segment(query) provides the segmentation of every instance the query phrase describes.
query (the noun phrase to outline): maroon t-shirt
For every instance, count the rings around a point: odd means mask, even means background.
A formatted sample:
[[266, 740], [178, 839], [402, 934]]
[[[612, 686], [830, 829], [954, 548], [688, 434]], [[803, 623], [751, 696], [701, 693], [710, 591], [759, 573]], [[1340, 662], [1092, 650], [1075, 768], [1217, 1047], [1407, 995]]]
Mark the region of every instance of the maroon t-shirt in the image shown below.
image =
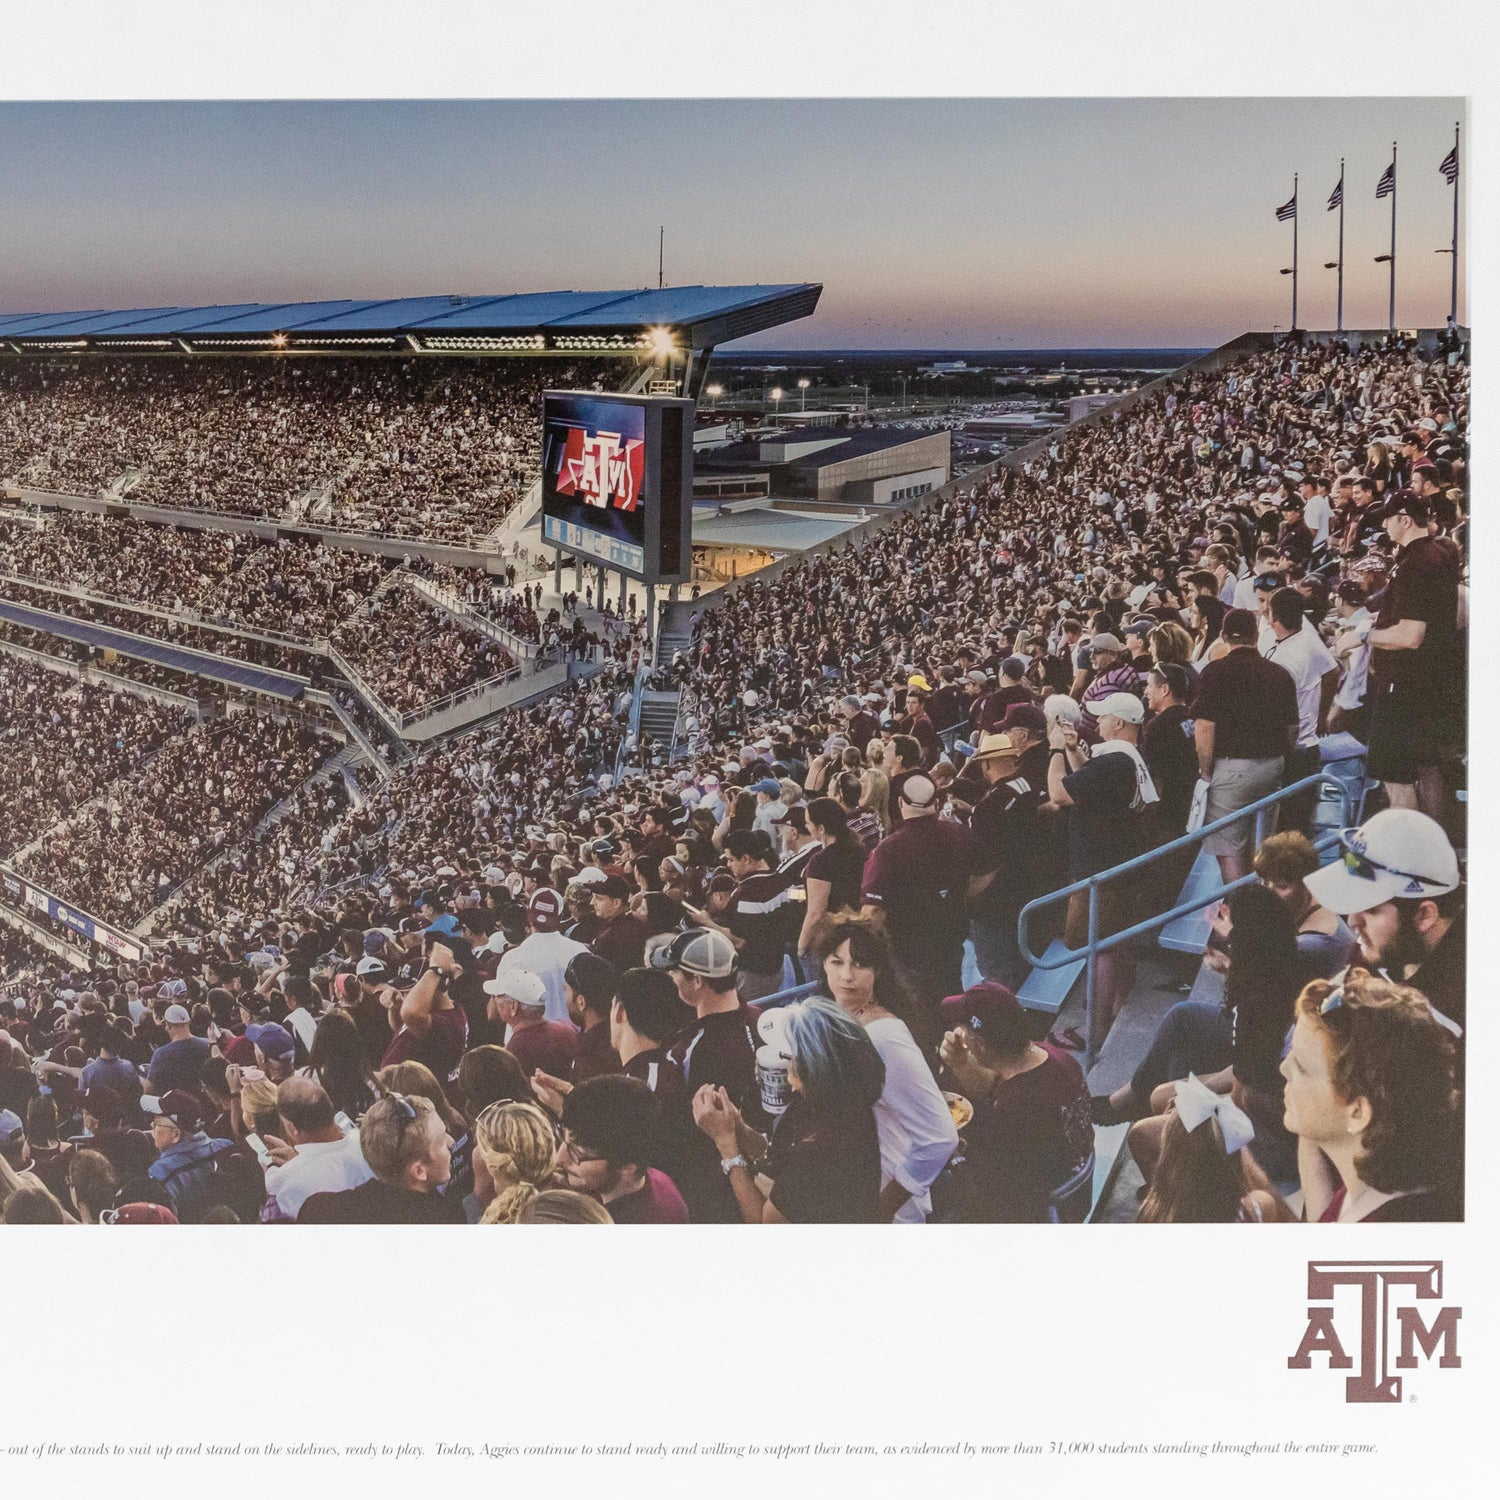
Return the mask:
[[421, 1062], [430, 1069], [439, 1081], [448, 1081], [455, 1072], [467, 1046], [468, 1032], [468, 1017], [461, 1007], [455, 1003], [450, 1009], [432, 1011], [430, 1026], [423, 1032], [415, 1032], [403, 1025], [392, 1037], [381, 1060], [380, 1067], [384, 1068], [408, 1060]]
[[610, 1028], [608, 1022], [602, 1022], [583, 1031], [577, 1038], [577, 1045], [571, 1080], [576, 1085], [597, 1076], [620, 1073], [621, 1067], [620, 1060], [610, 1042]]
[[684, 1224], [689, 1222], [688, 1206], [669, 1176], [652, 1167], [647, 1172], [647, 1183], [634, 1193], [616, 1199], [605, 1206], [616, 1224]]
[[998, 1080], [987, 1099], [972, 1100], [976, 1114], [965, 1131], [968, 1165], [973, 1190], [973, 1216], [980, 1222], [1038, 1222], [1046, 1219], [1050, 1194], [1078, 1171], [1093, 1151], [1093, 1130], [1087, 1084], [1079, 1064], [1070, 1054], [1044, 1042], [1047, 1062], [1009, 1079]]
[[603, 925], [590, 944], [592, 951], [612, 964], [620, 972], [643, 965], [646, 942], [651, 933], [645, 920], [628, 912], [620, 915]]
[[513, 1030], [506, 1047], [520, 1063], [528, 1077], [537, 1069], [554, 1077], [565, 1079], [570, 1077], [579, 1046], [579, 1032], [572, 1023], [564, 1021], [544, 1021]]

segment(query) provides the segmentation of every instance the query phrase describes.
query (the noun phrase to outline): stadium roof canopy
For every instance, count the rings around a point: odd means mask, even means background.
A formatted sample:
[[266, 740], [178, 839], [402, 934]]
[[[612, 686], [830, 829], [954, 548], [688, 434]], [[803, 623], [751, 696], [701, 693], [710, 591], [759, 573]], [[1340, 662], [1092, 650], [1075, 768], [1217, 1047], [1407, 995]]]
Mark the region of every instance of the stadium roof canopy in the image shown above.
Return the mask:
[[611, 291], [564, 291], [483, 296], [435, 296], [387, 300], [221, 305], [0, 315], [0, 354], [119, 352], [241, 353], [294, 351], [459, 353], [535, 355], [627, 354], [708, 348], [811, 315], [822, 291], [821, 284], [806, 283], [717, 287], [693, 286]]

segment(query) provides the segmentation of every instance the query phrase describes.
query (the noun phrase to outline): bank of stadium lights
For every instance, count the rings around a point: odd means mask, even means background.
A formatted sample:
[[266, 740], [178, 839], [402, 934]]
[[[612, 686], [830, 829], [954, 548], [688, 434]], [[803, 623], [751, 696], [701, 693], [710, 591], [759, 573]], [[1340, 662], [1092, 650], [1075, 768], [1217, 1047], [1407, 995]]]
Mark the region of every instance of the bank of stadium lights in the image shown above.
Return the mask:
[[652, 351], [662, 358], [669, 358], [676, 350], [675, 339], [672, 330], [666, 327], [657, 326], [650, 329], [648, 336]]
[[424, 336], [421, 341], [422, 349], [438, 351], [540, 352], [546, 349], [544, 336]]
[[271, 341], [272, 346], [278, 348], [285, 348], [288, 342], [287, 337], [284, 333], [277, 333], [272, 336]]
[[797, 385], [801, 394], [801, 410], [805, 413], [806, 407], [807, 391], [811, 383], [809, 379], [804, 377], [797, 380]]

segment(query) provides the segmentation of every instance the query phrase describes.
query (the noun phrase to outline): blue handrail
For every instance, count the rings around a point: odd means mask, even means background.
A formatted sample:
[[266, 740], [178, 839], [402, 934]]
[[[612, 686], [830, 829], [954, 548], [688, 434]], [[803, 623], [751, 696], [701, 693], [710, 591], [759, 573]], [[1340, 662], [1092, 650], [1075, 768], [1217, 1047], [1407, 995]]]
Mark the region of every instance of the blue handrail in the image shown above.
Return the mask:
[[[1339, 792], [1342, 826], [1355, 823], [1357, 804], [1362, 795], [1362, 780], [1358, 787], [1324, 768], [1225, 816], [1122, 863], [1031, 900], [1023, 906], [1017, 917], [1017, 937], [1021, 954], [1034, 969], [1052, 970], [1086, 960], [1086, 1026], [1085, 1069], [1091, 1068], [1102, 1042], [1095, 1000], [1096, 962], [1099, 954], [1125, 944], [1180, 917], [1201, 910], [1256, 879], [1253, 873], [1221, 886], [1210, 893], [1106, 937], [1099, 936], [1099, 891], [1106, 883], [1139, 870], [1181, 850], [1198, 846], [1208, 835], [1237, 824], [1252, 816], [1256, 818], [1256, 844], [1260, 843], [1264, 814], [1274, 807], [1315, 787], [1334, 786]], [[1032, 914], [1085, 891], [1089, 894], [1088, 941], [1082, 948], [1067, 949], [1050, 959], [1032, 952], [1027, 925]], [[1336, 834], [1327, 834], [1314, 843], [1320, 854], [1336, 841]], [[1361, 757], [1342, 757], [1333, 764]]]

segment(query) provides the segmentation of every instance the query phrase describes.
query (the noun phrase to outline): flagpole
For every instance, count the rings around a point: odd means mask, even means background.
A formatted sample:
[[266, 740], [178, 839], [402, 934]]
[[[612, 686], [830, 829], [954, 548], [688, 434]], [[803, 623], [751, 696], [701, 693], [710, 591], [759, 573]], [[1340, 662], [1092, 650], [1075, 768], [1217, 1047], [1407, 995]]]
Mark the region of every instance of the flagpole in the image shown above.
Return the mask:
[[1291, 330], [1294, 334], [1298, 326], [1297, 316], [1298, 302], [1298, 236], [1300, 207], [1298, 203], [1298, 174], [1294, 173], [1293, 215], [1294, 235], [1294, 247], [1293, 264]]
[[1337, 289], [1337, 331], [1342, 333], [1342, 301], [1343, 279], [1344, 241], [1344, 176], [1345, 168], [1344, 159], [1341, 158], [1339, 185], [1339, 235]]
[[1455, 122], [1453, 223], [1450, 316], [1456, 328], [1457, 322], [1457, 301], [1458, 279], [1457, 273], [1459, 218], [1459, 179], [1461, 168], [1459, 154], [1459, 123]]
[[1393, 332], [1395, 327], [1395, 287], [1396, 265], [1396, 198], [1397, 188], [1396, 177], [1397, 143], [1393, 141], [1391, 211], [1391, 232], [1389, 294], [1389, 331]]

